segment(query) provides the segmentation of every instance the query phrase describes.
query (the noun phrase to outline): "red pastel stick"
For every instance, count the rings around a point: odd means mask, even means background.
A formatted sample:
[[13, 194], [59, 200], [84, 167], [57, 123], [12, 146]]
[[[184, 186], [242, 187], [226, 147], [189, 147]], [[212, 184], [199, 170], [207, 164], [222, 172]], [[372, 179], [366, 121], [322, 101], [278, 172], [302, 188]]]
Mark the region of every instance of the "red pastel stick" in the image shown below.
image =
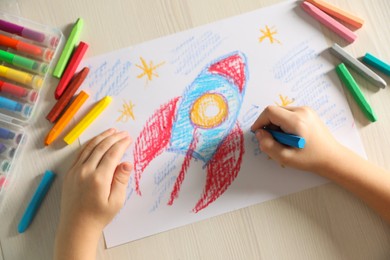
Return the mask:
[[53, 123], [57, 120], [61, 113], [70, 101], [73, 96], [84, 80], [87, 76], [89, 72], [89, 68], [88, 67], [84, 67], [78, 74], [74, 76], [65, 92], [54, 106], [46, 117], [49, 121]]
[[85, 44], [87, 43], [81, 41], [75, 50], [67, 66], [65, 71], [57, 86], [55, 93], [55, 98], [58, 100], [64, 92], [67, 86], [74, 74], [83, 57], [85, 53], [88, 48], [88, 44]]
[[4, 93], [13, 96], [32, 103], [36, 101], [38, 94], [35, 90], [31, 89], [28, 89], [0, 80], [0, 93]]

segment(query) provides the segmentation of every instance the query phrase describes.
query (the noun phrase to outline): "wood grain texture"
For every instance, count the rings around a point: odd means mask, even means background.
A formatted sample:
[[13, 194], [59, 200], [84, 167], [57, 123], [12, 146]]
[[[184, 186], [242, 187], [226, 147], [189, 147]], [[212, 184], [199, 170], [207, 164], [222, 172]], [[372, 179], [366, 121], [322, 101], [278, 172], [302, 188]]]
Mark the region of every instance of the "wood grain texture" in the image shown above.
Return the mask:
[[[106, 250], [102, 238], [99, 245], [97, 259], [390, 259], [390, 225], [383, 221], [361, 201], [334, 184], [321, 186], [179, 228]], [[279, 0], [116, 0], [66, 0], [18, 0], [17, 3], [22, 16], [35, 21], [61, 28], [67, 36], [72, 25], [79, 16], [86, 20], [81, 39], [91, 45], [86, 57], [90, 57], [243, 13], [280, 2]], [[66, 173], [80, 145], [76, 144], [66, 147], [58, 141], [48, 148], [43, 148], [44, 138], [51, 125], [43, 118], [54, 103], [53, 92], [58, 80], [53, 80], [43, 91], [34, 124], [28, 128], [29, 138], [21, 163], [15, 173], [17, 177], [4, 203], [0, 217], [1, 247], [4, 260], [31, 259], [52, 259], [54, 238], [60, 212], [59, 204], [61, 195], [62, 175]], [[379, 120], [375, 123], [369, 124], [350, 96], [346, 95], [355, 118], [369, 160], [390, 170], [390, 88], [379, 90], [357, 74], [353, 74], [360, 84], [364, 93], [374, 108]], [[357, 31], [358, 40], [345, 48], [356, 56], [362, 56], [368, 51], [390, 61], [390, 31], [387, 27], [390, 23], [390, 0], [364, 1], [328, 0], [364, 18], [365, 24]], [[23, 235], [17, 234], [17, 224], [41, 176], [46, 169], [54, 169], [59, 175], [30, 228]], [[330, 43], [335, 42], [346, 45], [341, 39], [328, 29], [322, 28]], [[389, 84], [390, 79], [384, 76]]]

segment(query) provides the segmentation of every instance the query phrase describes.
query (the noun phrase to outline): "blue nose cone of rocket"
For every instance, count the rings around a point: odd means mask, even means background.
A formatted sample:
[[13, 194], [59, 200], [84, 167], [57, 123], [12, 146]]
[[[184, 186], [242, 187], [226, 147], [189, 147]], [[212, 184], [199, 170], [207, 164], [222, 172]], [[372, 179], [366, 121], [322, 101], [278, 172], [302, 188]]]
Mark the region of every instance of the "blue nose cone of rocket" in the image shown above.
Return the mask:
[[198, 76], [191, 85], [188, 86], [182, 96], [181, 101], [175, 116], [175, 121], [172, 128], [172, 133], [168, 150], [173, 152], [186, 154], [189, 149], [192, 149], [191, 153], [193, 157], [201, 160], [206, 163], [211, 159], [222, 140], [228, 135], [236, 123], [243, 99], [248, 75], [245, 55], [235, 52], [219, 59], [206, 67]]

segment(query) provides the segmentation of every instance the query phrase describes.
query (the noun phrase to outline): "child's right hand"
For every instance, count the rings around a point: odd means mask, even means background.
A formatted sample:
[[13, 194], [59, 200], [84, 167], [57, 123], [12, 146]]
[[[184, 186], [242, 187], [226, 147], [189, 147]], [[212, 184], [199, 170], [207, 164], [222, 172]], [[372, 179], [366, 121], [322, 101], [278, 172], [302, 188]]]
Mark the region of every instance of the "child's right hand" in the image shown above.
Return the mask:
[[[339, 149], [341, 145], [334, 139], [330, 132], [315, 112], [311, 109], [307, 107], [290, 107], [268, 106], [260, 115], [250, 129], [255, 132], [259, 145], [260, 149], [274, 160], [283, 165], [307, 171], [316, 172], [323, 167], [330, 163], [333, 163], [337, 156], [337, 152], [344, 149]], [[305, 138], [306, 142], [305, 147], [301, 149], [289, 147], [279, 143], [266, 131], [262, 128], [269, 125], [275, 125], [281, 128], [284, 132], [301, 136]]]

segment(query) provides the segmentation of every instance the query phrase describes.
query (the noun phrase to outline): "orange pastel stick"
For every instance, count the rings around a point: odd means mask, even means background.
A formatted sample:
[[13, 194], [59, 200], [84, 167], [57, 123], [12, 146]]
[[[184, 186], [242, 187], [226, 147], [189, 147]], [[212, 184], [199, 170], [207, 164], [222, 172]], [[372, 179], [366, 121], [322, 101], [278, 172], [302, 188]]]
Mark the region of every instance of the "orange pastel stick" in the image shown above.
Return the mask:
[[48, 134], [45, 139], [45, 144], [46, 146], [52, 143], [61, 133], [80, 108], [85, 102], [88, 98], [89, 96], [86, 92], [82, 91], [81, 91], [69, 107], [62, 116], [53, 127]]
[[20, 40], [16, 39], [0, 34], [0, 46], [2, 46], [7, 47], [26, 54], [41, 58], [42, 59], [46, 61], [51, 61], [52, 58], [54, 53], [51, 49], [38, 46], [28, 43], [24, 42]]
[[358, 28], [362, 27], [364, 20], [352, 14], [333, 5], [321, 0], [306, 0], [306, 1], [311, 3], [316, 6], [323, 11], [355, 27]]

